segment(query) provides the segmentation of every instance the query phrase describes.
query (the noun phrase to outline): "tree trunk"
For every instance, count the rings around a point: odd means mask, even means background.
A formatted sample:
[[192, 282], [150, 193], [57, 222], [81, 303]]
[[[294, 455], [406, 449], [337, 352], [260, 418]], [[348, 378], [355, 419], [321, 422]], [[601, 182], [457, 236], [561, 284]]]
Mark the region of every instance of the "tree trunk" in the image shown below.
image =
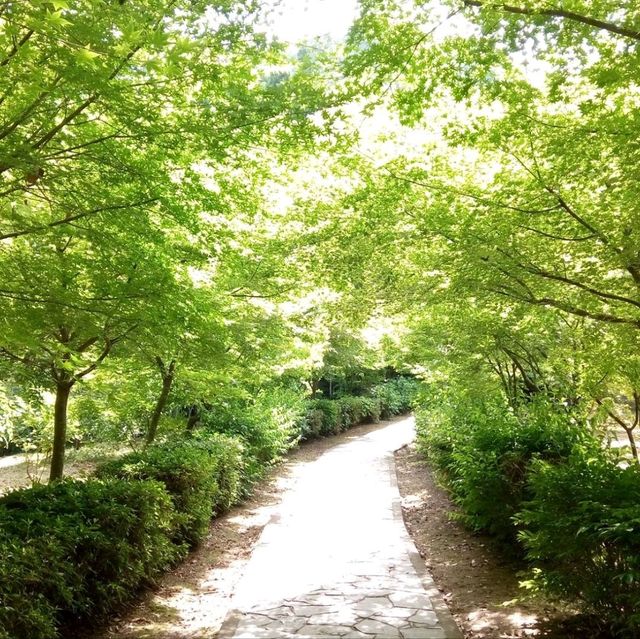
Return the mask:
[[189, 409], [188, 419], [186, 425], [186, 432], [190, 434], [193, 432], [196, 426], [199, 421], [199, 412], [197, 407], [193, 406]]
[[157, 359], [162, 375], [162, 388], [149, 422], [146, 437], [146, 444], [149, 445], [155, 440], [160, 419], [165, 406], [174, 380], [175, 360], [171, 361], [168, 368], [165, 369], [164, 365], [158, 357]]
[[633, 429], [625, 429], [629, 442], [632, 455], [636, 463], [640, 463], [639, 455], [633, 431]]
[[56, 394], [54, 416], [54, 428], [53, 445], [50, 472], [50, 481], [58, 480], [62, 478], [63, 474], [66, 442], [67, 418], [67, 411], [69, 396], [74, 381], [58, 381], [56, 385]]

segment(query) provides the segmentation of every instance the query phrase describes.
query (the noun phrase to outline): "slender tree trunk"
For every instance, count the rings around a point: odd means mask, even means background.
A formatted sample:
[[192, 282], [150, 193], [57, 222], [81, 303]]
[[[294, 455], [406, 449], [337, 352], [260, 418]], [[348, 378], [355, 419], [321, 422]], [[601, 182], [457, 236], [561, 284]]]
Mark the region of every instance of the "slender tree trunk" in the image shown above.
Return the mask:
[[149, 422], [146, 437], [146, 444], [149, 445], [155, 440], [160, 419], [167, 402], [170, 393], [174, 378], [175, 364], [175, 360], [171, 361], [167, 368], [160, 358], [156, 358], [162, 377], [162, 388]]
[[186, 425], [186, 432], [191, 434], [195, 428], [199, 420], [199, 412], [197, 407], [192, 406], [189, 411], [188, 417]]
[[54, 428], [53, 445], [50, 472], [50, 481], [61, 479], [63, 475], [65, 453], [66, 441], [67, 419], [67, 412], [68, 402], [73, 382], [69, 380], [58, 381], [56, 385], [56, 394], [54, 414]]
[[625, 429], [629, 442], [632, 455], [636, 463], [640, 463], [640, 461], [637, 447], [634, 434], [632, 429]]

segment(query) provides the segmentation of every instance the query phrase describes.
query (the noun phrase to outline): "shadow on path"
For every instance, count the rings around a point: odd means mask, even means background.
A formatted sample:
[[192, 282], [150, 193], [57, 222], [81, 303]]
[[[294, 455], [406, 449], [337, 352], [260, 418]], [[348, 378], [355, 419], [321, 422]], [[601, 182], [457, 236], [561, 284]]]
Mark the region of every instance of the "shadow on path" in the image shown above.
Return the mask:
[[[211, 639], [219, 630], [230, 606], [230, 599], [264, 528], [275, 515], [283, 496], [295, 486], [300, 474], [328, 451], [386, 428], [400, 420], [357, 426], [340, 435], [303, 444], [291, 453], [283, 463], [274, 468], [248, 501], [213, 521], [208, 537], [174, 570], [163, 577], [155, 590], [146, 592], [102, 630], [74, 628], [68, 635], [70, 639]], [[315, 552], [310, 546], [309, 553]]]

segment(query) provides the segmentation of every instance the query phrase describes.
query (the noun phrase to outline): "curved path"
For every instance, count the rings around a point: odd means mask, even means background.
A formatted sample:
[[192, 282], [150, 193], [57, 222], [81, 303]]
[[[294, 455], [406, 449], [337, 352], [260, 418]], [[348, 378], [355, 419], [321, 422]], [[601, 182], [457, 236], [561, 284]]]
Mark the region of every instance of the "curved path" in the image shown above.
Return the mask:
[[316, 460], [296, 467], [294, 488], [286, 493], [274, 516], [265, 528], [232, 600], [232, 608], [218, 636], [223, 639], [354, 637], [413, 639], [457, 639], [461, 636], [407, 533], [403, 523], [392, 452], [414, 439], [413, 418], [402, 418], [382, 425], [379, 429], [331, 448]]

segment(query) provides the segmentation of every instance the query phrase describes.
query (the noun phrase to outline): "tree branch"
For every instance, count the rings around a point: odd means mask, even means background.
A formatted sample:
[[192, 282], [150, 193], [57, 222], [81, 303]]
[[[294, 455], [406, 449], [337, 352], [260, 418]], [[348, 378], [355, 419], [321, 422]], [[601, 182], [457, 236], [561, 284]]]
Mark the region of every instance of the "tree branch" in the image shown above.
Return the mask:
[[92, 363], [84, 369], [78, 372], [73, 375], [74, 379], [78, 380], [95, 370], [99, 365], [105, 359], [116, 344], [121, 341], [130, 333], [138, 327], [136, 323], [121, 334], [113, 338], [104, 337], [104, 346], [100, 354], [93, 363]]
[[545, 232], [544, 231], [527, 226], [523, 225], [519, 225], [518, 227], [535, 233], [548, 238], [557, 240], [561, 241], [572, 242], [579, 242], [597, 238], [598, 236], [594, 234], [578, 237], [570, 237], [560, 236]]
[[485, 2], [478, 0], [463, 0], [465, 6], [472, 7], [495, 9], [501, 10], [509, 13], [530, 16], [541, 16], [561, 18], [566, 19], [590, 26], [636, 40], [640, 40], [640, 32], [632, 29], [609, 22], [563, 9], [554, 7], [546, 9], [542, 8], [536, 9], [537, 8], [519, 7], [501, 3]]
[[599, 298], [612, 300], [632, 305], [640, 309], [640, 302], [627, 297], [611, 293], [607, 293], [594, 288], [583, 283], [566, 277], [542, 270], [536, 267], [525, 267], [520, 265], [523, 269], [532, 274], [548, 279], [561, 282], [573, 287], [583, 290]]
[[0, 67], [6, 66], [17, 53], [22, 46], [29, 40], [34, 33], [34, 29], [28, 29], [25, 34], [19, 41], [14, 44], [11, 50], [7, 55], [7, 57], [0, 62]]
[[138, 207], [157, 202], [159, 198], [149, 198], [138, 202], [99, 207], [73, 215], [71, 215], [47, 224], [17, 231], [9, 232], [0, 235], [0, 241], [23, 236], [74, 222], [81, 219], [107, 211], [119, 210]]

